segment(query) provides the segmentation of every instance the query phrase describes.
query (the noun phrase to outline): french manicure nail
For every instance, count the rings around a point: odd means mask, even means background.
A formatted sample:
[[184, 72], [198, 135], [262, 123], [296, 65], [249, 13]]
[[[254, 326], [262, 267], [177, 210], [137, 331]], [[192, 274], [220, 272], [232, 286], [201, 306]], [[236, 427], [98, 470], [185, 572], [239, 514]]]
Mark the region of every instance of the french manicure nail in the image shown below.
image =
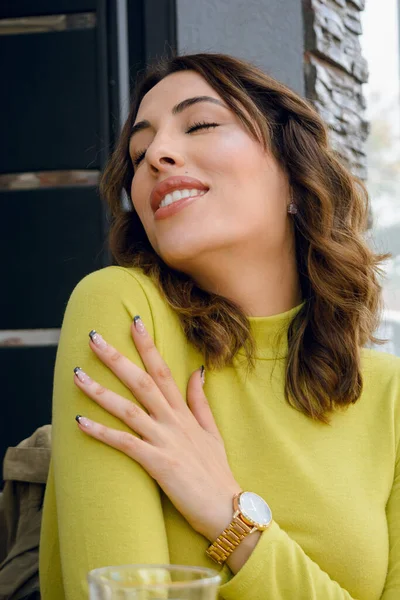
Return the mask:
[[139, 315], [136, 315], [133, 320], [136, 329], [140, 334], [144, 334], [146, 331], [145, 327]]
[[81, 383], [85, 384], [90, 385], [93, 381], [90, 376], [87, 375], [80, 367], [76, 367], [75, 369], [74, 367], [74, 372], [77, 377]]
[[204, 386], [205, 382], [205, 369], [204, 365], [202, 365], [200, 371], [200, 376], [202, 385]]
[[88, 419], [80, 415], [76, 415], [75, 420], [82, 426], [86, 428], [90, 428], [92, 424], [92, 422]]
[[100, 334], [98, 333], [94, 330], [92, 330], [89, 334], [89, 336], [94, 344], [99, 348], [104, 350], [107, 346], [107, 344]]

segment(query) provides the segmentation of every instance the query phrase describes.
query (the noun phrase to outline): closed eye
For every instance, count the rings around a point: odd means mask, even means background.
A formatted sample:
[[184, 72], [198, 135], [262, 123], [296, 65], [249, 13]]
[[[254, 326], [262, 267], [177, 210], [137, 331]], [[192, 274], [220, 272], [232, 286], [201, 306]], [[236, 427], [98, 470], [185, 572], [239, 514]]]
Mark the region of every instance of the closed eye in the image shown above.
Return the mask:
[[[214, 128], [220, 125], [217, 123], [196, 122], [187, 129], [186, 133], [193, 133], [193, 132], [201, 129]], [[138, 150], [132, 157], [132, 162], [135, 167], [145, 158], [146, 150]]]
[[213, 128], [218, 126], [220, 124], [216, 123], [198, 122], [197, 122], [192, 125], [189, 128], [186, 132], [187, 133], [191, 133], [199, 129], [204, 129], [213, 127]]

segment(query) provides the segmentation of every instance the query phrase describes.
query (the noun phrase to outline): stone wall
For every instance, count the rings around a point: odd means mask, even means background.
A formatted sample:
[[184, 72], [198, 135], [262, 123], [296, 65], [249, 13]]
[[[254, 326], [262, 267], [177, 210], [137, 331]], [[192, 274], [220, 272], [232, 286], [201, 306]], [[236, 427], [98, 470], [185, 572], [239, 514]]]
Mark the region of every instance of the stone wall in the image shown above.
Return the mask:
[[367, 63], [361, 54], [360, 36], [361, 28], [360, 15], [365, 6], [365, 0], [302, 0], [305, 35], [305, 90], [307, 98], [311, 100], [330, 128], [332, 145], [342, 160], [354, 174], [364, 180], [366, 179], [366, 140], [368, 133], [368, 123], [365, 118], [365, 101], [362, 90], [362, 84], [366, 82], [368, 77]]

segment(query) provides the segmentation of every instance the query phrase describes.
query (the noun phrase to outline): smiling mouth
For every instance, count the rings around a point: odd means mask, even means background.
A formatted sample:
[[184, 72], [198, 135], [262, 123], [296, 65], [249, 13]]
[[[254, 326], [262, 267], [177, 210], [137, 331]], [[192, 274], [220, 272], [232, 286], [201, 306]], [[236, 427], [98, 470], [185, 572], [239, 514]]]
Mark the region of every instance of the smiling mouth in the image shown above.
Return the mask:
[[206, 194], [208, 190], [201, 190], [193, 188], [191, 189], [187, 188], [187, 189], [178, 190], [174, 190], [173, 192], [166, 194], [160, 203], [159, 208], [164, 208], [179, 201], [183, 199], [190, 198], [194, 198], [200, 196], [202, 196]]
[[[194, 203], [201, 197], [205, 195], [210, 190], [201, 190], [195, 189], [196, 194], [185, 197], [181, 197], [180, 199], [173, 201], [166, 206], [161, 206], [154, 212], [154, 217], [157, 221], [166, 219], [172, 217], [176, 214], [181, 212], [187, 207]], [[190, 189], [190, 194], [192, 191]]]

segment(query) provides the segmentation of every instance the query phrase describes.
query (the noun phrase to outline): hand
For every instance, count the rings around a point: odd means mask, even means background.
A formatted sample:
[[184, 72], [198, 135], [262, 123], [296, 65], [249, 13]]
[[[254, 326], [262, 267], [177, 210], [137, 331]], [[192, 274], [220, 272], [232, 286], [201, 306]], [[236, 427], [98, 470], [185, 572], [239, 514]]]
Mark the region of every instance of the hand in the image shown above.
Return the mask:
[[90, 332], [90, 347], [96, 355], [126, 386], [145, 410], [133, 402], [101, 386], [79, 368], [75, 369], [75, 384], [90, 398], [129, 427], [133, 433], [112, 429], [81, 416], [77, 418], [80, 429], [88, 435], [122, 452], [140, 464], [157, 482], [178, 510], [195, 530], [213, 542], [232, 519], [232, 497], [241, 490], [234, 477], [229, 466], [222, 438], [217, 427], [203, 389], [200, 369], [196, 370], [189, 379], [187, 390], [187, 404], [182, 396], [169, 370], [140, 319], [135, 318], [131, 328], [133, 339], [145, 366], [146, 372], [111, 347], [97, 332]]

